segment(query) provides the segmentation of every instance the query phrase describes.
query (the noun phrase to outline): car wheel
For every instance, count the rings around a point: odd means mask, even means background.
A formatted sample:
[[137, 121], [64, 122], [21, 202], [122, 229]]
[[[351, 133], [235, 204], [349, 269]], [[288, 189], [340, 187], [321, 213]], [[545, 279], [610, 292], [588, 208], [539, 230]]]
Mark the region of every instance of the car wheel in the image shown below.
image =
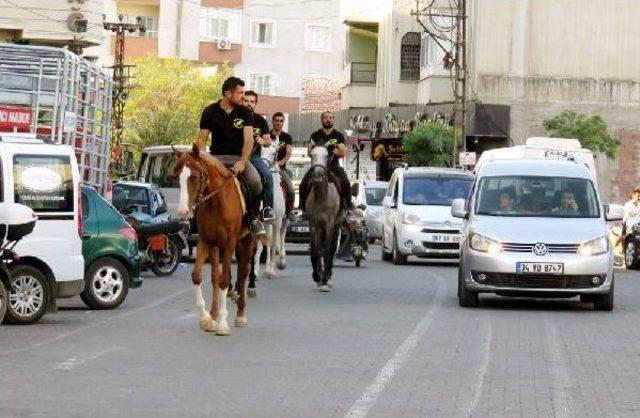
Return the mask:
[[614, 306], [614, 284], [612, 281], [611, 287], [609, 293], [600, 295], [593, 295], [594, 310], [599, 311], [612, 311]]
[[469, 291], [466, 287], [461, 273], [461, 269], [459, 269], [458, 276], [458, 296], [459, 306], [464, 307], [477, 307], [479, 304], [479, 296], [477, 292]]
[[638, 247], [637, 243], [635, 239], [630, 239], [625, 243], [624, 252], [625, 262], [626, 268], [632, 270], [636, 270], [640, 269], [640, 261], [638, 255]]
[[0, 279], [0, 325], [3, 321], [7, 310], [8, 298], [8, 291], [3, 282]]
[[104, 257], [96, 261], [90, 266], [85, 275], [85, 287], [80, 296], [83, 301], [88, 307], [98, 310], [113, 309], [121, 305], [127, 296], [130, 284], [130, 278], [128, 272], [121, 262], [115, 259], [108, 257]]
[[392, 254], [393, 264], [398, 265], [403, 265], [407, 263], [407, 256], [403, 255], [400, 251], [398, 246], [397, 237], [395, 233], [394, 234], [393, 245], [392, 250]]
[[381, 240], [381, 260], [384, 261], [391, 261], [391, 254], [386, 251], [386, 247], [384, 237], [384, 232], [383, 232]]
[[9, 290], [7, 308], [5, 322], [11, 324], [15, 324], [19, 325], [35, 323], [46, 313], [46, 307], [50, 292], [49, 285], [45, 276], [42, 272], [34, 267], [27, 265], [17, 265], [11, 269], [11, 286]]
[[168, 276], [173, 274], [178, 268], [180, 260], [180, 250], [175, 240], [169, 237], [167, 240], [167, 249], [161, 252], [156, 252], [152, 254], [153, 259], [151, 266], [152, 271], [158, 276]]

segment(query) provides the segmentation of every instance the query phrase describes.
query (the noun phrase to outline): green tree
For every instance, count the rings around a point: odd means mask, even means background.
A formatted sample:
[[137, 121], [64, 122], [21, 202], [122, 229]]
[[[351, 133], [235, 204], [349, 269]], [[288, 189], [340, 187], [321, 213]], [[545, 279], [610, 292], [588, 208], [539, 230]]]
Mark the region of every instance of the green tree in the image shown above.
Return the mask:
[[430, 121], [420, 125], [415, 129], [406, 134], [403, 140], [403, 147], [406, 153], [406, 161], [411, 166], [419, 166], [448, 167], [452, 166], [453, 139], [456, 132], [454, 128], [440, 121]]
[[199, 126], [199, 119], [203, 108], [220, 98], [222, 82], [229, 72], [226, 65], [214, 74], [206, 75], [198, 65], [186, 60], [171, 58], [162, 59], [150, 57], [136, 61], [135, 86], [130, 92], [130, 97], [125, 108], [125, 140], [131, 143], [137, 153], [146, 146], [190, 143], [195, 140]]
[[578, 139], [583, 148], [606, 155], [609, 159], [613, 159], [620, 144], [620, 140], [613, 135], [609, 134], [607, 125], [599, 115], [588, 116], [573, 110], [565, 110], [560, 114], [552, 118], [543, 121], [543, 126], [553, 137]]

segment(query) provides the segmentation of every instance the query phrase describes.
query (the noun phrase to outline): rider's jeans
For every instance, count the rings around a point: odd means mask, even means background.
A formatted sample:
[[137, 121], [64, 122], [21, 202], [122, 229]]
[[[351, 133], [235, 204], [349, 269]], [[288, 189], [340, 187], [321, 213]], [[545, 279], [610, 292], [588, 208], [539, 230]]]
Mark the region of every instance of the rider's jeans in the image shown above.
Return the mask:
[[265, 206], [273, 207], [273, 179], [272, 174], [266, 162], [259, 156], [255, 156], [250, 159], [252, 164], [256, 169], [259, 173], [263, 183], [264, 187], [264, 202]]

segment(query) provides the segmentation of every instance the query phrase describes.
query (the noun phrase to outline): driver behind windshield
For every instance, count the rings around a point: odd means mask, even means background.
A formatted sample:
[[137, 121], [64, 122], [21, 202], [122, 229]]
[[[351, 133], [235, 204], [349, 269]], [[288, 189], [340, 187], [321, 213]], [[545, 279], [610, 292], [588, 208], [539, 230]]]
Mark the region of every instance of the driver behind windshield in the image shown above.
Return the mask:
[[499, 214], [516, 214], [517, 212], [515, 208], [516, 196], [516, 192], [514, 187], [510, 186], [504, 188], [500, 190], [499, 197], [499, 210], [496, 212]]
[[551, 208], [546, 198], [546, 193], [544, 187], [538, 183], [534, 183], [531, 189], [531, 194], [529, 203], [526, 208], [527, 211], [536, 214], [540, 214], [550, 212]]
[[566, 215], [578, 215], [578, 206], [576, 201], [575, 194], [570, 190], [563, 190], [562, 192], [561, 203], [560, 207], [553, 209], [553, 214]]

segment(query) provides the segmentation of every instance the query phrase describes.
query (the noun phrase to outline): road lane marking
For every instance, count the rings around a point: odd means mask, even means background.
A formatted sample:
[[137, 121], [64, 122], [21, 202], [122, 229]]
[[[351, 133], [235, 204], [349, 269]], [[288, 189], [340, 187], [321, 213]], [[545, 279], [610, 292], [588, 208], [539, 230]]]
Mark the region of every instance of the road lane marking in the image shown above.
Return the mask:
[[551, 398], [555, 417], [562, 418], [573, 416], [573, 408], [571, 399], [569, 395], [569, 390], [571, 386], [571, 377], [572, 373], [563, 355], [564, 350], [562, 346], [561, 340], [555, 323], [553, 318], [550, 314], [546, 319], [546, 324], [547, 346], [549, 358], [547, 363], [549, 364], [551, 379], [552, 377]]
[[491, 317], [490, 316], [487, 322], [487, 329], [485, 339], [482, 346], [483, 355], [482, 362], [475, 376], [475, 382], [471, 406], [470, 405], [468, 416], [471, 417], [475, 411], [475, 410], [482, 395], [482, 391], [491, 356], [491, 346], [493, 337], [493, 333]]
[[158, 306], [186, 292], [191, 291], [190, 286], [177, 292], [175, 292], [150, 304], [136, 308], [128, 312], [118, 315], [113, 315], [101, 320], [96, 321], [92, 323], [58, 335], [54, 337], [47, 339], [26, 347], [8, 350], [2, 350], [2, 353], [9, 354], [23, 352], [38, 348], [47, 344], [59, 341], [94, 327], [125, 318], [141, 312]]
[[69, 371], [88, 362], [93, 361], [106, 354], [110, 353], [119, 349], [120, 348], [116, 346], [112, 346], [104, 350], [88, 355], [77, 357], [73, 357], [68, 359], [63, 362], [57, 363], [55, 367], [56, 370]]
[[436, 311], [441, 305], [444, 299], [445, 291], [442, 278], [437, 276], [438, 285], [432, 305], [430, 309], [416, 326], [408, 337], [406, 338], [393, 355], [379, 371], [374, 379], [365, 389], [358, 400], [354, 404], [345, 415], [345, 418], [362, 418], [367, 416], [381, 394], [397, 372], [410, 357], [417, 345], [422, 339], [428, 330], [430, 326]]

